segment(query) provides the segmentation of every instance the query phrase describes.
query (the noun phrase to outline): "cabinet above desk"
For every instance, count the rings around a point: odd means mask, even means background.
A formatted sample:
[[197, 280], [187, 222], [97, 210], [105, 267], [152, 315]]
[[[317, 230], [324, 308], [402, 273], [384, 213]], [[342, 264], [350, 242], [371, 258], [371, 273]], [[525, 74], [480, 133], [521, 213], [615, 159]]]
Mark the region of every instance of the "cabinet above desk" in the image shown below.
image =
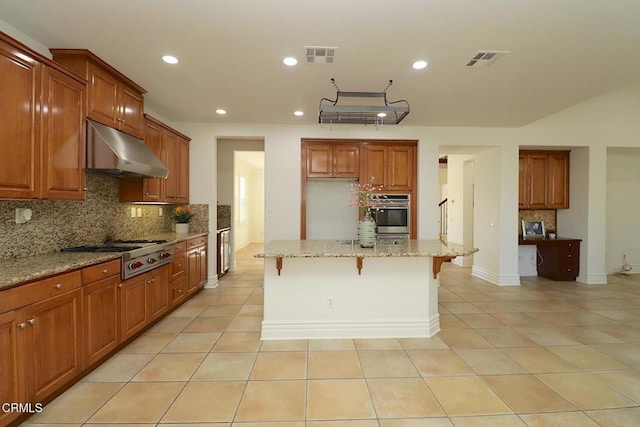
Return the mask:
[[519, 241], [519, 245], [537, 245], [537, 271], [539, 276], [560, 281], [575, 281], [579, 273], [580, 259], [580, 245], [581, 239], [567, 238], [559, 237], [555, 239], [524, 239], [520, 236]]

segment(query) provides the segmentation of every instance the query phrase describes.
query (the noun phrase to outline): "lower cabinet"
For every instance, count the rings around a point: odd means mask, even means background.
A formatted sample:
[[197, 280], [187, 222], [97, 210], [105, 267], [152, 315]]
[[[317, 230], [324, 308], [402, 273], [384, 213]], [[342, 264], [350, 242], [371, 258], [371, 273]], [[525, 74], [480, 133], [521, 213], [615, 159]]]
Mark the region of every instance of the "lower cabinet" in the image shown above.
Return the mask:
[[125, 341], [146, 327], [148, 323], [162, 315], [169, 307], [169, 295], [168, 278], [169, 266], [166, 265], [149, 272], [124, 281], [120, 285], [120, 325], [121, 341]]
[[[24, 323], [21, 323], [23, 318], [22, 314], [22, 310], [13, 310], [0, 315], [0, 373], [2, 373], [2, 381], [0, 381], [0, 403], [11, 402], [26, 402], [26, 396], [25, 389], [26, 385], [25, 378], [25, 366], [24, 359], [25, 355], [23, 338], [24, 332], [20, 329], [25, 327]], [[16, 418], [19, 414], [14, 412], [4, 411], [0, 411], [0, 425], [6, 425], [12, 420]]]
[[187, 243], [187, 274], [188, 278], [187, 289], [187, 293], [193, 293], [206, 283], [208, 274], [207, 265], [207, 250], [206, 237], [201, 237], [188, 240]]
[[557, 240], [555, 244], [551, 245], [538, 245], [538, 251], [540, 259], [538, 261], [538, 275], [544, 277], [560, 281], [575, 281], [579, 273], [580, 247], [580, 240], [568, 240]]

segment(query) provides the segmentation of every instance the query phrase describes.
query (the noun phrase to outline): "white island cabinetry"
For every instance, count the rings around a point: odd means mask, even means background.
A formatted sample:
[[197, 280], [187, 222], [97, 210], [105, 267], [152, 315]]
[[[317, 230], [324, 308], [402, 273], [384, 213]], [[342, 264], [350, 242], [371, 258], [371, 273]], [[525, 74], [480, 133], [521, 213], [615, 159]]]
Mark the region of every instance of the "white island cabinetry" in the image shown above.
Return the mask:
[[475, 248], [433, 240], [410, 240], [406, 244], [377, 246], [369, 249], [361, 248], [356, 243], [331, 240], [268, 241], [263, 252], [255, 256], [265, 258], [264, 279], [264, 319], [262, 325], [262, 340], [292, 339], [389, 338], [431, 337], [440, 331], [437, 292], [438, 283], [437, 274], [443, 261], [477, 252]]

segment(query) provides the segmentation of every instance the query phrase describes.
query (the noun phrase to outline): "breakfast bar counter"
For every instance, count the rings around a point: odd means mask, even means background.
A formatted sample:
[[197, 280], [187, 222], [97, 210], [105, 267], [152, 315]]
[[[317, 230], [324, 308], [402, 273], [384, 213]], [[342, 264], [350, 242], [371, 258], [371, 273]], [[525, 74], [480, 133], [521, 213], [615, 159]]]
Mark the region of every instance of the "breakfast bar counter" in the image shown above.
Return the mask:
[[262, 325], [262, 340], [350, 338], [404, 338], [433, 336], [440, 330], [437, 300], [438, 274], [443, 261], [474, 253], [478, 249], [453, 243], [445, 243], [439, 240], [410, 240], [397, 244], [386, 243], [363, 249], [355, 241], [317, 240], [281, 240], [267, 242], [263, 252], [254, 256], [265, 259], [264, 276], [264, 319]]

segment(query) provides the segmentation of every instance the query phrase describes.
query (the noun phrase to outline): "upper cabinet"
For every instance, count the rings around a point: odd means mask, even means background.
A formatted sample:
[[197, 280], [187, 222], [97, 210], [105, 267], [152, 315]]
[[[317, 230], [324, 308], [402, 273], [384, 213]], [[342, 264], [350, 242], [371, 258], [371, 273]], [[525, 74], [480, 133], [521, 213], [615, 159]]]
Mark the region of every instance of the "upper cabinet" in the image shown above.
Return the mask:
[[160, 202], [180, 204], [189, 202], [189, 138], [149, 115], [145, 115], [145, 133], [144, 138], [145, 142], [164, 164], [169, 171], [168, 179], [154, 178], [126, 178], [120, 179], [120, 202]]
[[569, 151], [520, 151], [519, 160], [519, 209], [562, 209], [569, 208]]
[[143, 96], [145, 90], [106, 63], [88, 50], [82, 49], [51, 49], [55, 61], [65, 66], [78, 75], [86, 79], [88, 83], [87, 98], [87, 116], [94, 120], [139, 138], [144, 138], [144, 107]]
[[382, 187], [383, 191], [413, 191], [417, 171], [416, 144], [401, 144], [391, 143], [383, 144], [375, 143], [373, 144], [364, 144], [362, 151], [363, 160], [362, 163], [362, 181], [371, 183], [374, 185]]
[[307, 143], [302, 147], [306, 152], [306, 178], [358, 178], [360, 166], [360, 148], [358, 144], [350, 144], [346, 143], [342, 144]]
[[85, 105], [86, 82], [63, 68], [0, 32], [0, 91], [2, 98], [0, 105], [0, 142], [0, 198], [17, 199], [46, 199], [76, 200], [85, 198]]

